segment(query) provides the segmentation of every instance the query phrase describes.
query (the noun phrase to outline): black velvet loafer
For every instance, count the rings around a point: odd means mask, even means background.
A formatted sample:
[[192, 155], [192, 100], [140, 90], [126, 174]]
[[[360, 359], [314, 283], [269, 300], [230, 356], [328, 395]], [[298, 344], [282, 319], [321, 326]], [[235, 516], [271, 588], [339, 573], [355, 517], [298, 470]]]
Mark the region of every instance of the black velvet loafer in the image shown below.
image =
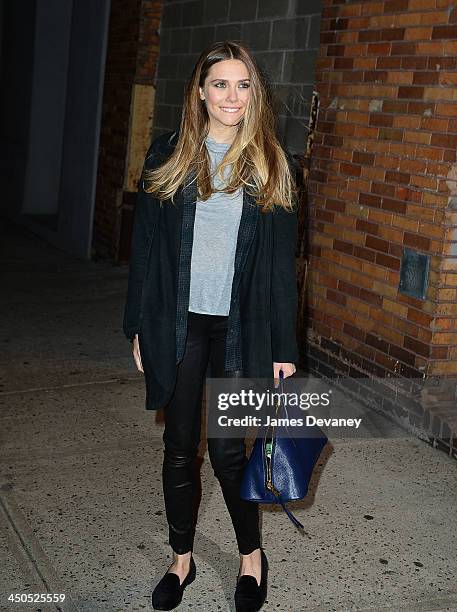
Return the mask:
[[235, 595], [236, 612], [256, 612], [261, 609], [265, 601], [267, 594], [268, 560], [262, 548], [261, 549], [261, 580], [259, 586], [255, 577], [251, 575], [243, 575], [240, 577], [238, 573]]
[[152, 594], [152, 607], [156, 610], [172, 610], [178, 606], [181, 602], [185, 588], [194, 581], [196, 574], [196, 567], [193, 557], [191, 555], [189, 571], [181, 585], [178, 575], [172, 572], [167, 572], [161, 579], [156, 586]]

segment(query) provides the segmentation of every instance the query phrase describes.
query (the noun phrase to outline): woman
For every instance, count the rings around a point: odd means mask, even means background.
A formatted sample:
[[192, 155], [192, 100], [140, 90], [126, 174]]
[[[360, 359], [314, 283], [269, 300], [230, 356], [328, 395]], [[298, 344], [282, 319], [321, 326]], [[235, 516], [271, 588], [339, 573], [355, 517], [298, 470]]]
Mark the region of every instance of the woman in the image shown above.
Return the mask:
[[[200, 55], [186, 90], [180, 131], [158, 137], [147, 152], [135, 213], [127, 301], [124, 316], [124, 332], [133, 343], [133, 355], [138, 369], [145, 373], [147, 410], [164, 407], [165, 427], [164, 432], [163, 493], [174, 561], [151, 594], [154, 609], [171, 610], [180, 603], [185, 587], [195, 579], [196, 569], [192, 554], [195, 529], [195, 492], [194, 462], [200, 439], [200, 413], [207, 365], [213, 378], [238, 376], [267, 378], [293, 375], [297, 359], [295, 253], [297, 217], [293, 201], [295, 189], [288, 160], [275, 135], [273, 110], [266, 86], [248, 48], [232, 41], [213, 44]], [[236, 611], [260, 610], [266, 598], [268, 561], [260, 542], [258, 505], [239, 498], [239, 489], [246, 458], [244, 438], [208, 438], [208, 449], [211, 465], [219, 481], [235, 533], [240, 556], [240, 566], [235, 593]]]

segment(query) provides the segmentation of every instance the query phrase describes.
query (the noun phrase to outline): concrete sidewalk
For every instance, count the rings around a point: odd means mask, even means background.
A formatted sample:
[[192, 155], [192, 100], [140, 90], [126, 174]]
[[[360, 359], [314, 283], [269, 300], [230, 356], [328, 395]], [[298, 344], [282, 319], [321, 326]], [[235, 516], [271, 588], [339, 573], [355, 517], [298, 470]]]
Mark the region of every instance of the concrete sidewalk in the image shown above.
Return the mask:
[[[38, 238], [4, 223], [1, 236], [3, 264], [0, 393], [1, 412], [0, 485], [0, 610], [131, 611], [150, 609], [150, 592], [171, 562], [161, 485], [162, 439], [161, 412], [145, 412], [143, 376], [137, 372], [121, 327], [128, 269], [107, 263], [79, 261], [49, 247]], [[457, 474], [455, 461], [417, 439], [336, 440], [328, 444], [313, 477], [312, 490], [305, 501], [289, 505], [306, 527], [301, 535], [278, 507], [262, 506], [263, 543], [270, 562], [269, 595], [263, 610], [284, 612], [377, 611], [457, 611]], [[234, 611], [233, 595], [239, 559], [229, 516], [209, 462], [204, 436], [201, 445], [202, 496], [194, 553], [198, 577], [186, 591], [180, 610]], [[7, 600], [11, 594], [65, 594], [64, 604], [14, 603]]]

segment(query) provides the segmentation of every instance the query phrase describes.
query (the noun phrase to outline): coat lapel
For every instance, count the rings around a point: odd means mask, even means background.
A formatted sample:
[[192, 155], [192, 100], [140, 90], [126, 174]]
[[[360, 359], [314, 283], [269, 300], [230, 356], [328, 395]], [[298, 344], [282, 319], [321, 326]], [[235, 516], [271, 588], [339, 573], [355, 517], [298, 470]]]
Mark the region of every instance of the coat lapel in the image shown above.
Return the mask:
[[182, 200], [181, 213], [181, 235], [178, 268], [177, 297], [176, 326], [176, 359], [178, 364], [184, 355], [187, 331], [187, 316], [189, 304], [192, 248], [197, 195], [198, 195], [194, 172], [190, 177], [185, 186], [180, 190], [178, 203]]
[[241, 318], [239, 294], [239, 290], [240, 280], [253, 239], [255, 234], [259, 212], [259, 207], [252, 198], [243, 189], [243, 205], [239, 228], [235, 255], [234, 272], [232, 285], [231, 300], [228, 322], [226, 341], [225, 366], [226, 371], [236, 371], [242, 373], [243, 369], [242, 350], [242, 341]]
[[245, 189], [243, 191], [243, 202], [242, 213], [238, 233], [234, 267], [234, 274], [232, 288], [232, 299], [237, 295], [240, 279], [252, 242], [256, 229], [259, 212], [259, 207], [252, 196], [248, 195]]

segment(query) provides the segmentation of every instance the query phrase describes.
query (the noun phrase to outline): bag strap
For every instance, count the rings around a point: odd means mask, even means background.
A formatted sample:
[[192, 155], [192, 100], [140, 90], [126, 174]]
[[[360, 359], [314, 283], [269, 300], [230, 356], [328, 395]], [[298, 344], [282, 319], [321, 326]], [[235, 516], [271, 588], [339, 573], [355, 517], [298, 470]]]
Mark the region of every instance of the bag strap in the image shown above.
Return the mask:
[[298, 520], [288, 508], [279, 495], [278, 500], [286, 514], [292, 522], [297, 528], [304, 529], [304, 528], [303, 524], [298, 521]]

